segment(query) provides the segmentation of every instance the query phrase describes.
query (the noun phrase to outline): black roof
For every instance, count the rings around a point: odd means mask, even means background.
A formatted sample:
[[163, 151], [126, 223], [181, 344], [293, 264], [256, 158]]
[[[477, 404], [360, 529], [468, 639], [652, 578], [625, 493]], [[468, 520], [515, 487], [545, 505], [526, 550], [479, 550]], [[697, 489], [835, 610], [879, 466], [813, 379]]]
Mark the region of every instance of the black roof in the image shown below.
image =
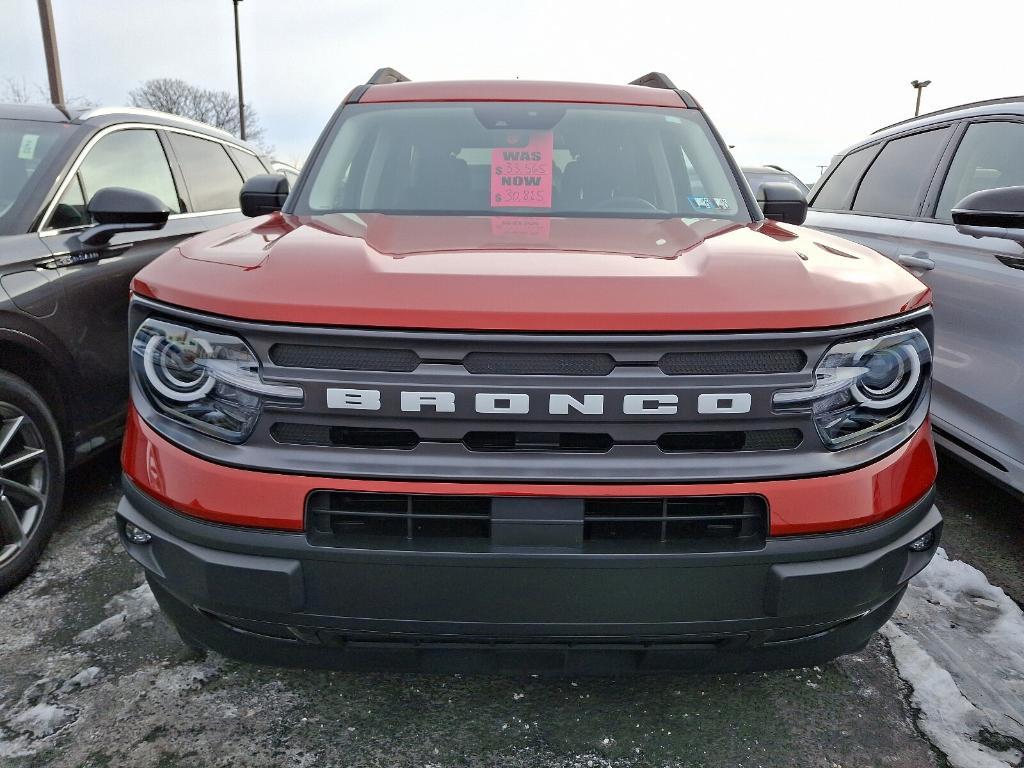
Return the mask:
[[54, 105], [18, 104], [0, 104], [0, 118], [30, 120], [45, 122], [69, 122], [71, 115]]

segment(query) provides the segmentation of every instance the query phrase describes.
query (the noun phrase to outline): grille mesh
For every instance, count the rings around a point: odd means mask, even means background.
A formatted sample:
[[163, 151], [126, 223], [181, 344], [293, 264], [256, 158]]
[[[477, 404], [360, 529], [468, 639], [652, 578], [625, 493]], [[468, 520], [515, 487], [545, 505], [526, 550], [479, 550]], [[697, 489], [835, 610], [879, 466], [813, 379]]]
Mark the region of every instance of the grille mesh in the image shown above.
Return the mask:
[[598, 376], [609, 375], [617, 364], [611, 355], [598, 353], [589, 354], [581, 353], [558, 354], [550, 353], [504, 353], [472, 352], [463, 359], [463, 364], [467, 371], [474, 374], [543, 375]]
[[270, 350], [270, 359], [279, 366], [321, 369], [401, 372], [413, 372], [420, 364], [420, 357], [413, 350], [288, 344], [274, 344]]
[[802, 370], [806, 362], [806, 354], [801, 350], [757, 350], [752, 351], [698, 352], [684, 352], [668, 353], [661, 358], [659, 366], [663, 372], [669, 375], [722, 375], [756, 373], [790, 373]]
[[271, 434], [277, 442], [285, 444], [332, 447], [379, 448], [412, 449], [419, 444], [419, 436], [413, 430], [401, 429], [359, 428], [340, 426], [294, 423], [276, 423], [271, 430]]
[[791, 450], [799, 447], [803, 437], [802, 432], [795, 428], [764, 430], [666, 433], [659, 438], [658, 445], [663, 452], [747, 451]]

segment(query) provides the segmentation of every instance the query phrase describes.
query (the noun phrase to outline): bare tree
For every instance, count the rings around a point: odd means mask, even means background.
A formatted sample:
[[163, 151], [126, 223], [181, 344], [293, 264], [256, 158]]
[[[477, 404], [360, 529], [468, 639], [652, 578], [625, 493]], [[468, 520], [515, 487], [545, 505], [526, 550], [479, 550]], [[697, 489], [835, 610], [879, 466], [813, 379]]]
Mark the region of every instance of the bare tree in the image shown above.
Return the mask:
[[[50, 104], [49, 92], [37, 83], [29, 83], [25, 80], [7, 77], [0, 84], [0, 103], [31, 104]], [[91, 99], [76, 97], [67, 97], [65, 106], [78, 109], [85, 109], [96, 105]]]
[[[176, 78], [160, 78], [148, 80], [128, 94], [132, 106], [154, 109], [207, 123], [238, 136], [240, 131], [239, 111], [236, 97], [230, 92], [202, 88]], [[273, 150], [264, 141], [264, 129], [259, 124], [256, 112], [247, 103], [245, 110], [247, 140], [259, 146], [268, 153]]]
[[30, 86], [24, 79], [18, 80], [11, 77], [6, 77], [0, 91], [0, 101], [17, 104], [38, 103], [42, 92], [38, 85], [34, 86]]

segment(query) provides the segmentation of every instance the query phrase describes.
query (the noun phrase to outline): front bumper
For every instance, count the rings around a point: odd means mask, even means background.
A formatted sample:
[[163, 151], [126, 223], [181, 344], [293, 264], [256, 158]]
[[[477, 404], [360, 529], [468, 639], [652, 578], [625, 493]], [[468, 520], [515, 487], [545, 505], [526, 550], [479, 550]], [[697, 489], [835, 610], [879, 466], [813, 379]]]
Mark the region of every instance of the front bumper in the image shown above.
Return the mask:
[[[624, 555], [565, 553], [525, 547], [501, 552], [468, 553], [375, 551], [311, 546], [304, 533], [247, 529], [200, 521], [169, 509], [127, 481], [117, 516], [122, 540], [130, 555], [143, 566], [161, 606], [188, 641], [249, 661], [290, 666], [493, 671], [499, 669], [592, 673], [671, 668], [743, 670], [816, 664], [858, 649], [893, 612], [909, 579], [928, 563], [938, 544], [941, 522], [931, 492], [895, 516], [873, 526], [840, 533], [769, 538], [762, 550], [744, 552]], [[148, 544], [129, 543], [123, 532], [129, 521], [152, 536]], [[931, 530], [936, 534], [928, 550], [913, 553], [908, 545]]]

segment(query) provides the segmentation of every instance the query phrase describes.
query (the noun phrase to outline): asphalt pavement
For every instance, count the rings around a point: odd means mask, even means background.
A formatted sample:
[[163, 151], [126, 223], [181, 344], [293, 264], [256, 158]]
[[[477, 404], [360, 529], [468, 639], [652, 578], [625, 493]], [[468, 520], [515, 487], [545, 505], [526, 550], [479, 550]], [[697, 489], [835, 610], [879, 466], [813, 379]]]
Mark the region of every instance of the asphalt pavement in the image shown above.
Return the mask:
[[[110, 454], [77, 471], [71, 481], [65, 518], [39, 567], [22, 585], [0, 600], [0, 765], [21, 768], [32, 766], [371, 766], [437, 768], [452, 766], [566, 767], [705, 766], [820, 768], [946, 766], [948, 758], [924, 735], [911, 686], [900, 677], [887, 640], [878, 635], [863, 652], [814, 668], [755, 674], [646, 676], [626, 678], [558, 678], [329, 673], [257, 667], [187, 650], [159, 614], [139, 570], [119, 548], [111, 519], [120, 493], [117, 457]], [[1024, 602], [1024, 504], [943, 456], [938, 499], [946, 520], [944, 544], [949, 557], [970, 563], [1019, 603]]]

